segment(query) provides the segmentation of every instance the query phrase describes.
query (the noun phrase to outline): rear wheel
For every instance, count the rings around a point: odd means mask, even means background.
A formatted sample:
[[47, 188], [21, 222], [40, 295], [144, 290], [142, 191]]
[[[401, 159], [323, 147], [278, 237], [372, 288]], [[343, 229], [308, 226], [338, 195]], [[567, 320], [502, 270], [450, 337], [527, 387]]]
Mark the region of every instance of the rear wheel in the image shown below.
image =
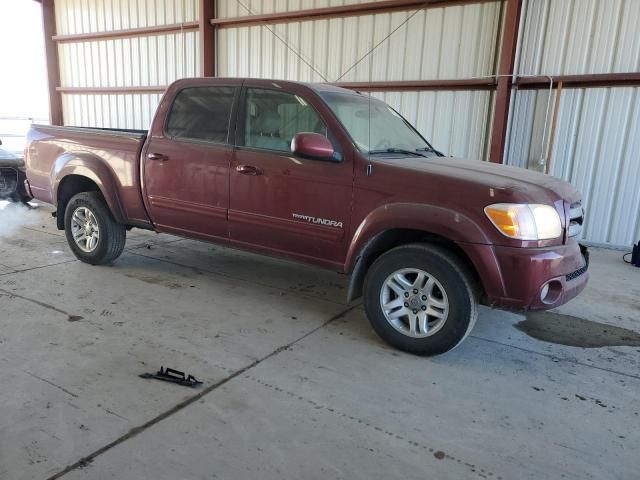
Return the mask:
[[126, 227], [116, 222], [113, 218], [100, 192], [84, 192], [73, 196], [65, 208], [65, 234], [70, 247], [77, 258], [82, 261], [94, 265], [100, 265], [112, 263], [123, 251], [126, 239]]
[[370, 268], [365, 279], [364, 292], [364, 304], [367, 315], [375, 331], [390, 345], [413, 354], [422, 355], [435, 355], [451, 350], [463, 341], [473, 328], [478, 314], [478, 297], [471, 276], [462, 262], [454, 255], [445, 249], [427, 244], [411, 244], [395, 248], [380, 256]]

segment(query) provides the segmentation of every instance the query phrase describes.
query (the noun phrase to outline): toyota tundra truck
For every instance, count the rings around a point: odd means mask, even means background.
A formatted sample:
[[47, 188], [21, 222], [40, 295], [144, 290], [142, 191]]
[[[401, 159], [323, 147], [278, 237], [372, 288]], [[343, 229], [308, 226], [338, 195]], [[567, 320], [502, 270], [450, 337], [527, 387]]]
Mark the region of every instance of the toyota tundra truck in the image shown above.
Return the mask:
[[391, 106], [367, 95], [329, 85], [258, 79], [199, 78], [178, 80], [166, 89], [148, 132], [141, 131], [33, 125], [28, 136], [26, 189], [36, 199], [54, 205], [58, 228], [65, 231], [69, 246], [79, 260], [96, 266], [115, 261], [123, 250], [128, 229], [147, 229], [215, 243], [262, 254], [283, 257], [350, 275], [348, 302], [363, 296], [364, 310], [374, 330], [391, 346], [419, 355], [441, 354], [455, 347], [470, 333], [478, 315], [478, 304], [514, 310], [550, 309], [563, 304], [582, 292], [588, 280], [588, 252], [578, 241], [584, 219], [580, 193], [567, 182], [528, 170], [480, 161], [445, 157]]

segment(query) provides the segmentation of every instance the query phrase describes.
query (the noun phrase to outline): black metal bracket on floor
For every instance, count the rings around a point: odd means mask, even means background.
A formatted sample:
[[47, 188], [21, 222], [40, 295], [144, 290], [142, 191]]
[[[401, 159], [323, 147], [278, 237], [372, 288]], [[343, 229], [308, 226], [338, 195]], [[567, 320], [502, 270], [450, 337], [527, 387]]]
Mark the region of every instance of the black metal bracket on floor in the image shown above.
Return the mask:
[[141, 378], [150, 379], [156, 379], [194, 388], [202, 384], [202, 382], [197, 380], [196, 378], [191, 375], [187, 375], [183, 372], [169, 368], [165, 368], [161, 366], [160, 370], [156, 373], [146, 373], [139, 375]]

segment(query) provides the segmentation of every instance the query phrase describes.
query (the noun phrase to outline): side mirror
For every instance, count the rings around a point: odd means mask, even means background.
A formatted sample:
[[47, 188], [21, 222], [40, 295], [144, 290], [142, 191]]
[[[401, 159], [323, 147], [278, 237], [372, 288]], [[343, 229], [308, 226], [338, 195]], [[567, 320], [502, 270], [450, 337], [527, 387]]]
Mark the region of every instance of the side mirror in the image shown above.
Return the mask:
[[291, 143], [291, 152], [298, 155], [314, 159], [325, 160], [335, 160], [334, 155], [334, 149], [328, 138], [323, 135], [315, 133], [297, 133]]

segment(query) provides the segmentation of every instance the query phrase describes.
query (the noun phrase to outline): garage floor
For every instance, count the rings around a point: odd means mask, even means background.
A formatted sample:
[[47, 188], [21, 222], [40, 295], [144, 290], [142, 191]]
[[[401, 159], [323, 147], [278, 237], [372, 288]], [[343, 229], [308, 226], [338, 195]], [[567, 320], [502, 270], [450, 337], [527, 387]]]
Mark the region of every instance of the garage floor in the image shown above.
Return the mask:
[[[622, 263], [620, 251], [593, 250], [591, 283], [581, 297], [557, 311], [567, 317], [546, 313], [518, 326], [525, 316], [482, 308], [475, 331], [459, 349], [437, 358], [417, 358], [386, 347], [371, 330], [360, 306], [345, 305], [346, 278], [337, 274], [178, 238], [139, 231], [130, 232], [126, 252], [112, 267], [92, 267], [76, 261], [48, 214], [49, 208], [41, 206], [30, 214], [30, 224], [0, 239], [0, 479], [180, 479], [387, 478], [472, 479], [638, 478], [640, 439], [640, 334], [640, 287], [640, 271]], [[156, 370], [162, 365], [188, 371], [205, 382], [198, 390], [137, 377], [142, 373]], [[558, 344], [601, 345], [598, 349]]]

